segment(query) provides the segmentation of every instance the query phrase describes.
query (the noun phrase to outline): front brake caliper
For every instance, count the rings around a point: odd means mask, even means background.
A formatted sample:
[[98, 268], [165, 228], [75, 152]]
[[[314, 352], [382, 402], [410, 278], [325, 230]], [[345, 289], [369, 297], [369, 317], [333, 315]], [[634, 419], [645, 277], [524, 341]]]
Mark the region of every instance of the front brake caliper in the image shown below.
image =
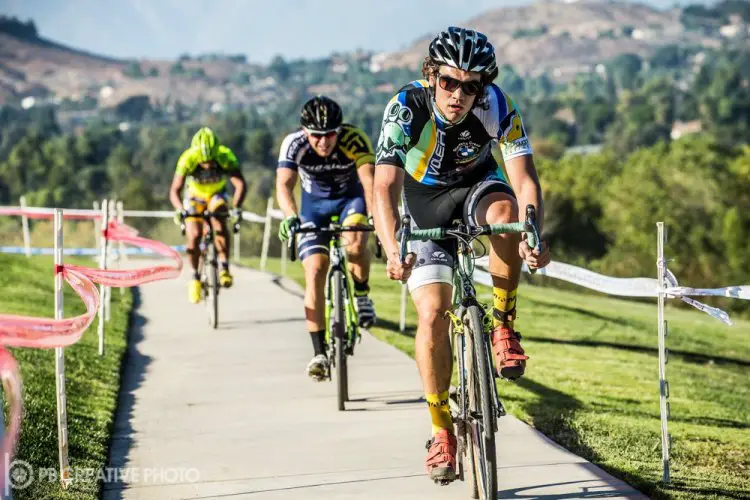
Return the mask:
[[493, 329], [492, 313], [488, 314], [486, 310], [487, 308], [485, 305], [485, 312], [483, 315], [483, 328], [485, 332], [489, 335], [490, 335]]
[[447, 310], [443, 316], [450, 318], [453, 328], [455, 334], [463, 334], [463, 325], [459, 317], [452, 312], [451, 310]]

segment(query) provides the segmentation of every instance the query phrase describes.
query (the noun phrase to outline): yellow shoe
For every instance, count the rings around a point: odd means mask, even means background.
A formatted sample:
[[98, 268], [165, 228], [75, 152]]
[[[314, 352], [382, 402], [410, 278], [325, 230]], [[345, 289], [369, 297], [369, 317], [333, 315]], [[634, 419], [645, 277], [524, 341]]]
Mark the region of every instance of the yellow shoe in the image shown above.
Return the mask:
[[194, 304], [200, 303], [201, 298], [202, 287], [200, 281], [196, 279], [192, 279], [189, 284], [189, 301]]
[[233, 277], [229, 272], [228, 270], [222, 270], [220, 273], [219, 277], [219, 281], [221, 286], [227, 288], [231, 287], [233, 283]]

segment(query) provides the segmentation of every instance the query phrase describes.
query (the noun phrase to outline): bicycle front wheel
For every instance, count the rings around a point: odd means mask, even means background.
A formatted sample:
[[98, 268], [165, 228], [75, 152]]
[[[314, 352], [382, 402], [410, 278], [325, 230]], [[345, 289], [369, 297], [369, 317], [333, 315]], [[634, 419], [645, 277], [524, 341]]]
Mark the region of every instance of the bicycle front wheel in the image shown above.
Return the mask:
[[490, 362], [487, 338], [483, 329], [482, 314], [478, 306], [472, 305], [467, 308], [465, 319], [467, 323], [466, 333], [470, 338], [469, 342], [473, 348], [473, 359], [474, 365], [472, 383], [469, 389], [470, 408], [472, 416], [469, 434], [472, 442], [475, 474], [480, 499], [495, 499], [497, 492], [497, 465], [495, 439], [496, 416], [493, 398], [494, 392], [491, 386], [495, 381]]
[[215, 247], [210, 243], [207, 252], [207, 262], [205, 267], [207, 274], [207, 303], [209, 323], [212, 328], [216, 329], [218, 325], [218, 293], [219, 289], [218, 270], [218, 266]]
[[332, 328], [331, 333], [332, 341], [335, 347], [335, 358], [338, 400], [338, 411], [345, 411], [345, 402], [348, 401], [348, 373], [346, 349], [347, 339], [347, 329], [345, 307], [345, 292], [344, 283], [345, 277], [342, 271], [336, 270], [331, 274], [333, 295], [331, 317], [331, 322]]

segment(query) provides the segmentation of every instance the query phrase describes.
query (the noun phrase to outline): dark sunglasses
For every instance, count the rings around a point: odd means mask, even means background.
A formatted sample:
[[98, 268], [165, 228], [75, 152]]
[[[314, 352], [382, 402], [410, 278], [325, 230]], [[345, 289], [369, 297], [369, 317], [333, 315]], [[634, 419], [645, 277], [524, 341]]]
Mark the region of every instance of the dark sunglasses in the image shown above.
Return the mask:
[[481, 81], [463, 81], [444, 75], [438, 75], [438, 80], [439, 84], [442, 89], [452, 93], [460, 86], [464, 94], [474, 96], [481, 90], [482, 86]]
[[337, 136], [339, 129], [331, 131], [325, 132], [318, 132], [308, 131], [309, 135], [317, 139], [323, 138], [323, 137], [327, 138], [332, 139]]

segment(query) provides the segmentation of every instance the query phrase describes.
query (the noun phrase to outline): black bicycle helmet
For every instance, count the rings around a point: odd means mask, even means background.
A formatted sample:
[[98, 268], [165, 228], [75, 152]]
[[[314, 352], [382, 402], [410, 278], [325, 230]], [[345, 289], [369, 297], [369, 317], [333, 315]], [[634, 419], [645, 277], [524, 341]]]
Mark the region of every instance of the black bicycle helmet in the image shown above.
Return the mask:
[[450, 27], [445, 31], [439, 33], [429, 46], [429, 56], [439, 64], [445, 64], [466, 71], [478, 72], [487, 76], [492, 75], [497, 69], [497, 65], [494, 47], [483, 33], [472, 30], [456, 27]]
[[327, 132], [335, 130], [341, 126], [343, 120], [341, 108], [336, 102], [329, 98], [324, 96], [316, 96], [305, 103], [302, 109], [300, 117], [300, 122], [303, 127], [311, 131], [320, 132]]

